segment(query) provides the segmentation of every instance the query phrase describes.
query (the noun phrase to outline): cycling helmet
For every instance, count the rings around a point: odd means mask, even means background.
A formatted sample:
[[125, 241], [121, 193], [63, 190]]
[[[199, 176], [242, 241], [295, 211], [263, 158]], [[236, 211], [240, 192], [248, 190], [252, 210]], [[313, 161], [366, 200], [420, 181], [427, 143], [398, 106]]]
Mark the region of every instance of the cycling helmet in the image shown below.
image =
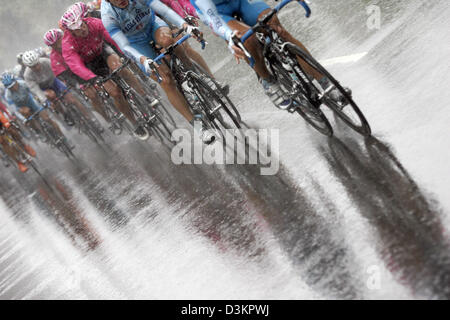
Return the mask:
[[74, 5], [73, 5], [65, 12], [61, 19], [61, 25], [66, 29], [72, 30], [76, 30], [80, 28], [82, 24], [83, 13], [78, 6]]
[[64, 33], [59, 29], [50, 29], [52, 30], [47, 31], [44, 36], [44, 41], [47, 46], [51, 46], [57, 42], [58, 40], [62, 38]]
[[24, 53], [22, 57], [23, 62], [25, 66], [30, 67], [32, 67], [39, 63], [39, 56], [37, 52], [33, 50], [34, 51], [29, 51]]
[[83, 2], [78, 2], [74, 4], [73, 7], [77, 7], [80, 12], [82, 13], [82, 17], [86, 17], [88, 13], [89, 9], [87, 5]]
[[11, 73], [5, 73], [3, 74], [2, 75], [2, 82], [5, 87], [6, 88], [8, 89], [12, 87], [17, 81]]

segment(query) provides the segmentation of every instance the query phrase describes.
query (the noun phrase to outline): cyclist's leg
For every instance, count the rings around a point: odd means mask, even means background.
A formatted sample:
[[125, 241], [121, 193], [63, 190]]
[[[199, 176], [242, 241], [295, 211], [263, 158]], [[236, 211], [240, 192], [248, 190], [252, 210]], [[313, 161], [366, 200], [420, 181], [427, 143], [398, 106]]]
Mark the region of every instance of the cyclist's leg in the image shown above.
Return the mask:
[[[88, 119], [89, 119], [89, 114], [87, 110], [83, 104], [72, 95], [72, 93], [68, 92], [67, 92], [63, 98], [65, 102], [72, 104]], [[55, 92], [56, 94], [61, 95], [65, 90], [66, 92], [67, 88], [65, 84], [57, 78], [55, 78], [52, 88]]]
[[108, 122], [110, 121], [108, 117], [102, 102], [98, 94], [94, 88], [91, 87], [86, 89], [84, 91], [86, 95], [90, 100], [95, 111], [99, 114]]
[[[58, 124], [51, 119], [48, 114], [45, 110], [40, 113], [40, 117], [52, 125], [56, 131], [57, 130], [62, 136], [62, 132]], [[27, 106], [32, 113], [39, 111], [41, 108], [41, 107], [30, 95], [29, 99], [28, 104]]]
[[[139, 94], [145, 97], [146, 93], [145, 89], [137, 79], [135, 75], [127, 68], [125, 68], [119, 73], [121, 77], [123, 77], [128, 84], [135, 89], [136, 89]], [[109, 47], [108, 46], [105, 50], [109, 51], [108, 52], [108, 56], [107, 60], [108, 66], [110, 69], [112, 71], [118, 68], [122, 65], [120, 58], [116, 53], [114, 53], [113, 49]]]
[[63, 135], [62, 131], [57, 123], [51, 119], [46, 110], [45, 110], [40, 113], [40, 117], [44, 120], [51, 124], [56, 131], [62, 136], [64, 136]]
[[[132, 112], [131, 107], [125, 98], [122, 91], [117, 84], [110, 80], [103, 85], [105, 89], [109, 94], [113, 98], [114, 104], [119, 111], [124, 114], [127, 119], [134, 125], [138, 124]], [[109, 66], [108, 59], [114, 53], [105, 49], [100, 56], [96, 58], [93, 62], [88, 64], [88, 68], [92, 70], [96, 74], [103, 76], [105, 76], [109, 73], [111, 69]]]
[[194, 61], [204, 69], [208, 74], [211, 78], [215, 79], [215, 78], [211, 70], [206, 62], [202, 56], [197, 51], [193, 49], [187, 41], [182, 44], [182, 46], [188, 57]]
[[[23, 105], [17, 109], [18, 112], [27, 119], [31, 116], [33, 112], [32, 113], [31, 108], [26, 105]], [[34, 119], [30, 122], [30, 126], [37, 132], [40, 132], [40, 128], [36, 119]]]
[[120, 112], [124, 114], [127, 119], [134, 125], [137, 125], [137, 122], [133, 114], [130, 106], [123, 94], [123, 93], [116, 83], [112, 82], [114, 81], [108, 80], [104, 85], [106, 91], [110, 94], [114, 101], [114, 103], [116, 107]]
[[[280, 36], [286, 41], [290, 42], [302, 48], [306, 53], [311, 54], [306, 47], [299, 41], [290, 34], [281, 24], [277, 16], [274, 16], [269, 22], [269, 24], [273, 29], [277, 31]], [[312, 68], [301, 59], [298, 59], [299, 62], [305, 71], [319, 81], [323, 78], [323, 75], [319, 73], [319, 72]], [[265, 10], [261, 13], [260, 13], [258, 17], [264, 16], [270, 9], [269, 10]], [[248, 0], [240, 0], [245, 2]]]
[[[153, 38], [158, 45], [164, 48], [165, 48], [175, 43], [177, 40], [172, 37], [172, 32], [170, 28], [163, 22], [153, 34]], [[188, 66], [192, 66], [192, 63], [185, 50], [183, 46], [178, 46], [175, 50], [175, 52], [180, 59]]]
[[[266, 79], [270, 77], [270, 74], [266, 67], [264, 62], [263, 51], [261, 46], [257, 40], [254, 33], [244, 44], [246, 48], [252, 56], [255, 62], [254, 70], [261, 79]], [[239, 32], [239, 34], [245, 34], [249, 30], [249, 26], [241, 22], [231, 18], [227, 23], [230, 28]]]
[[9, 130], [10, 135], [30, 156], [35, 157], [36, 155], [36, 153], [32, 147], [24, 141], [21, 135], [15, 128], [11, 127], [7, 130]]
[[53, 108], [59, 113], [63, 115], [64, 113], [65, 115], [65, 109], [64, 111], [63, 107], [60, 102], [56, 101], [57, 100], [57, 96], [56, 92], [52, 89], [49, 88], [45, 90], [45, 94], [48, 100], [52, 102]]
[[[178, 90], [175, 79], [173, 77], [169, 68], [164, 64], [160, 64], [158, 71], [162, 79], [160, 86], [165, 92], [170, 102], [175, 108], [189, 123], [195, 118], [190, 110], [188, 103], [182, 93]], [[165, 28], [166, 24], [163, 22], [155, 27], [153, 33], [153, 39], [160, 45], [156, 39], [161, 39], [165, 40], [165, 44], [170, 43], [166, 36], [170, 36], [170, 41], [173, 41], [169, 28]], [[131, 44], [146, 57], [153, 59], [157, 56], [150, 44], [150, 40]], [[150, 76], [153, 80], [158, 81], [155, 75]], [[145, 73], [145, 71], [141, 63], [138, 64]]]
[[[245, 10], [253, 10], [251, 14], [256, 15], [269, 8], [271, 8], [263, 2], [262, 3], [258, 1], [258, 5], [250, 8], [243, 8], [241, 4], [241, 0], [232, 1], [217, 5], [218, 12], [222, 18], [228, 25], [231, 29], [237, 31], [241, 35], [245, 34], [249, 29], [252, 21], [245, 14]], [[254, 70], [261, 79], [269, 79], [270, 74], [265, 65], [262, 52], [262, 48], [255, 35], [252, 35], [245, 43], [246, 48], [252, 56], [255, 61]], [[233, 16], [234, 13], [238, 13], [243, 18], [244, 22], [237, 21]]]

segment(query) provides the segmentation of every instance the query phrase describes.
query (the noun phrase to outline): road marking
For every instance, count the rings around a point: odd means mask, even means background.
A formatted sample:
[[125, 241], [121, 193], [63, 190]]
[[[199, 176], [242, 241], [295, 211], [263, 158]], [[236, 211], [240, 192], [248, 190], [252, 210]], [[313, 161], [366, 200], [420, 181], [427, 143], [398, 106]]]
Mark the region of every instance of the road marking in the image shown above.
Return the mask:
[[339, 57], [323, 60], [320, 61], [321, 64], [326, 67], [327, 66], [338, 64], [353, 63], [358, 61], [368, 54], [368, 52], [361, 52], [363, 53], [359, 53], [351, 55]]
[[[361, 52], [363, 53], [359, 53], [345, 56], [332, 58], [324, 60], [320, 60], [319, 62], [325, 67], [331, 66], [337, 64], [353, 63], [358, 61], [364, 57], [369, 53], [367, 52]], [[234, 59], [234, 56], [230, 54], [229, 56], [228, 56], [218, 63], [212, 68], [212, 72], [215, 73], [217, 72]]]

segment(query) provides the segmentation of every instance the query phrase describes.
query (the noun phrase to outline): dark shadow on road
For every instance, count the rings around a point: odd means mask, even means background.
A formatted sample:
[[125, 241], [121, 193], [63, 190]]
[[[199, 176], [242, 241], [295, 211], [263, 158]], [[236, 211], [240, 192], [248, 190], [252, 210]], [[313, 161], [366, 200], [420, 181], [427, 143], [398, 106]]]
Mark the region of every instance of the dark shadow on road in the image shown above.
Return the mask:
[[330, 139], [329, 146], [320, 148], [324, 158], [328, 161], [331, 172], [346, 190], [352, 202], [366, 219], [376, 228], [380, 245], [376, 246], [380, 256], [385, 262], [386, 266], [402, 284], [411, 288], [413, 294], [429, 298], [450, 299], [450, 245], [441, 221], [441, 216], [438, 205], [417, 184], [400, 162], [387, 144], [373, 138], [361, 144], [352, 139], [344, 142], [337, 139]]

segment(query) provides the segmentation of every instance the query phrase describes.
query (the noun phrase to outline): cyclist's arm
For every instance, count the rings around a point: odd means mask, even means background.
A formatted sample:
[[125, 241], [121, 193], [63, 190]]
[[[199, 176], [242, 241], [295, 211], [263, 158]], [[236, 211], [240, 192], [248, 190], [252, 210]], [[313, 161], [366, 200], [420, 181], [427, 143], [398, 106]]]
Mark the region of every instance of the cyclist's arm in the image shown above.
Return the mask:
[[111, 35], [105, 27], [102, 22], [101, 20], [99, 26], [101, 30], [100, 30], [106, 42], [110, 44], [112, 46], [116, 48], [118, 52], [123, 53], [120, 47], [116, 41], [111, 37]]
[[158, 0], [152, 0], [150, 4], [150, 8], [164, 20], [169, 22], [174, 25], [181, 27], [186, 23], [184, 19], [179, 16], [176, 12]]
[[229, 41], [233, 32], [232, 30], [220, 16], [217, 9], [216, 5], [210, 0], [190, 0], [196, 8], [200, 18], [204, 23], [212, 29], [214, 33], [226, 40]]
[[106, 30], [111, 39], [118, 45], [123, 52], [132, 57], [138, 62], [143, 55], [139, 51], [132, 47], [130, 43], [125, 35], [122, 31], [118, 22], [112, 17], [106, 14], [102, 14], [102, 20]]
[[92, 71], [87, 68], [84, 62], [76, 50], [71, 45], [63, 46], [63, 57], [67, 65], [73, 73], [79, 76], [83, 80], [87, 81], [96, 77], [96, 75]]

